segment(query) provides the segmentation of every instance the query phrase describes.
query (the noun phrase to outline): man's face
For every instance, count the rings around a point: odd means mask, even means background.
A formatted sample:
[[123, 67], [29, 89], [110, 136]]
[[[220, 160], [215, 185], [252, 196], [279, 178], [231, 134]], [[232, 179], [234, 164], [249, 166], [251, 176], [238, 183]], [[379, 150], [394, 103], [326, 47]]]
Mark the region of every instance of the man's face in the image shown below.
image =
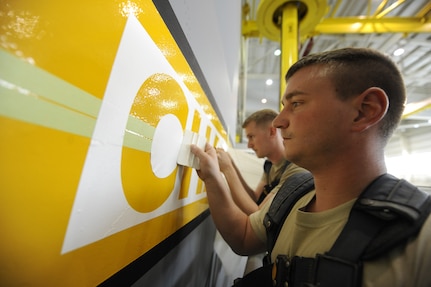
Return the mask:
[[253, 149], [257, 156], [260, 158], [266, 157], [268, 153], [268, 145], [270, 134], [270, 126], [266, 127], [267, 126], [257, 126], [255, 122], [251, 122], [244, 128], [248, 141], [248, 148]]
[[285, 93], [283, 97], [282, 102], [284, 107], [273, 123], [275, 127], [280, 128], [285, 148], [285, 154], [286, 158], [306, 168], [314, 167], [315, 164], [325, 164], [325, 161], [331, 160], [343, 151], [349, 132], [349, 124], [354, 117], [355, 110], [353, 109], [352, 100], [348, 100], [342, 101], [337, 98], [335, 89], [324, 67], [316, 65], [303, 68], [297, 72], [288, 80]]

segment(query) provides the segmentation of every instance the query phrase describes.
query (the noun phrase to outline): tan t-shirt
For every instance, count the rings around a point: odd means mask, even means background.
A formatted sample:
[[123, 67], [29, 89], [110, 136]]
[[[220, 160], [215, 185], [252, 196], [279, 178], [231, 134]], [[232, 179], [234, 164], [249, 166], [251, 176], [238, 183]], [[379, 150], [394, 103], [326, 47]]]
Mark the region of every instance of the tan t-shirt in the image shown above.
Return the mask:
[[[301, 198], [295, 205], [285, 222], [272, 252], [272, 261], [279, 254], [285, 254], [291, 257], [295, 256], [314, 257], [318, 253], [322, 254], [330, 249], [347, 221], [351, 209], [355, 200], [350, 201], [330, 210], [316, 213], [305, 212], [300, 209], [307, 205], [314, 195], [314, 190]], [[371, 262], [364, 262], [364, 269], [363, 286], [370, 287], [411, 287], [431, 287], [431, 215], [425, 223], [419, 235], [404, 247], [395, 249], [388, 255]], [[252, 227], [256, 234], [262, 241], [266, 243], [266, 233], [263, 220], [272, 200], [272, 198], [258, 211], [250, 215]]]
[[[300, 167], [293, 163], [291, 163], [282, 171], [287, 161], [288, 160], [283, 160], [280, 164], [276, 165], [274, 164], [271, 168], [269, 175], [270, 180], [274, 180], [281, 171], [282, 173], [278, 185], [273, 188], [270, 193], [271, 195], [275, 195], [275, 194], [280, 188], [283, 184], [286, 179], [292, 175], [296, 173], [306, 171], [306, 170]], [[264, 172], [261, 179], [261, 181], [267, 184], [266, 174]]]

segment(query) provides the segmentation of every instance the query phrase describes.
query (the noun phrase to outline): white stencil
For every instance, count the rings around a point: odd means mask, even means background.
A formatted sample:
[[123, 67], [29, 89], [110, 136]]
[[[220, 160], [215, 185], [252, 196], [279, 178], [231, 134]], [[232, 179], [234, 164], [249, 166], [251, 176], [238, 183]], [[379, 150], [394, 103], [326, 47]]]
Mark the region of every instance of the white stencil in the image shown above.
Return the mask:
[[206, 148], [205, 147], [206, 139], [202, 136], [189, 130], [185, 130], [182, 143], [180, 147], [179, 154], [178, 153], [177, 163], [181, 165], [191, 167], [196, 169], [200, 169], [199, 158], [194, 155], [190, 150], [191, 143], [195, 145], [202, 149]]

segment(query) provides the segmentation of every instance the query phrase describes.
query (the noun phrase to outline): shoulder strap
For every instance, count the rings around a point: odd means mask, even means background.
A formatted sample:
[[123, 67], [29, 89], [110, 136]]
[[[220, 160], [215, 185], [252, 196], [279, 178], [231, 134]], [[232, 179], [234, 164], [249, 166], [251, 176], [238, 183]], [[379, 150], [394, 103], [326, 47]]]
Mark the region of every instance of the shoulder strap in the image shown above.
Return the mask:
[[267, 160], [265, 160], [264, 165], [264, 172], [266, 176], [267, 182], [267, 186], [271, 189], [278, 185], [282, 176], [284, 172], [291, 163], [290, 161], [286, 160], [285, 161], [283, 164], [283, 165], [278, 171], [278, 172], [272, 182], [269, 181], [270, 172], [273, 165], [271, 161]]
[[[361, 286], [362, 270], [362, 261], [371, 260], [406, 242], [418, 234], [431, 212], [431, 196], [404, 180], [385, 174], [373, 181], [361, 194], [351, 210], [348, 221], [330, 251], [322, 255], [318, 254], [316, 258], [305, 258], [296, 256], [283, 263], [278, 265], [272, 275], [274, 280], [274, 272], [276, 277], [278, 286], [283, 282], [303, 284], [309, 284], [309, 286]], [[291, 177], [287, 180], [275, 197], [265, 218], [264, 224], [267, 230], [268, 242], [267, 251], [271, 252], [285, 219], [298, 199], [314, 188], [314, 184], [310, 174], [299, 174]], [[284, 274], [282, 278], [278, 278], [279, 274]]]
[[267, 213], [264, 218], [264, 222], [263, 223], [266, 229], [267, 237], [267, 252], [270, 254], [283, 224], [287, 216], [294, 205], [300, 198], [314, 188], [314, 183], [312, 175], [308, 172], [300, 172], [289, 177], [283, 184], [275, 196]]
[[430, 195], [420, 190], [415, 186], [402, 179], [398, 179], [388, 174], [384, 174], [371, 183], [362, 193], [354, 205], [346, 225], [332, 248], [327, 254], [353, 262], [360, 260], [366, 260], [373, 259], [399, 245], [406, 242], [410, 238], [417, 235], [431, 211], [431, 199]]
[[278, 185], [282, 176], [284, 172], [290, 164], [290, 162], [286, 160], [284, 164], [280, 169], [278, 173], [272, 182], [269, 181], [269, 176], [272, 165], [273, 165], [271, 161], [267, 160], [265, 160], [264, 165], [264, 172], [266, 176], [266, 180], [267, 184], [264, 187], [262, 192], [260, 196], [256, 202], [258, 205], [261, 204], [266, 197], [271, 191], [272, 189]]
[[263, 168], [264, 168], [264, 172], [268, 177], [271, 168], [272, 166], [272, 162], [268, 160], [265, 160]]
[[[354, 287], [361, 286], [362, 274], [362, 262], [376, 258], [392, 249], [405, 243], [419, 233], [423, 224], [431, 212], [431, 196], [404, 180], [385, 174], [373, 181], [362, 193], [356, 201], [350, 213], [348, 221], [331, 249], [324, 254], [317, 254], [316, 258], [307, 258], [295, 256], [280, 264], [276, 264], [274, 273], [278, 283], [288, 282], [294, 286], [333, 286]], [[265, 218], [264, 224], [267, 228], [268, 242], [268, 251], [271, 252], [284, 221], [297, 200], [313, 188], [313, 182], [310, 175], [297, 175], [288, 180], [276, 196]]]

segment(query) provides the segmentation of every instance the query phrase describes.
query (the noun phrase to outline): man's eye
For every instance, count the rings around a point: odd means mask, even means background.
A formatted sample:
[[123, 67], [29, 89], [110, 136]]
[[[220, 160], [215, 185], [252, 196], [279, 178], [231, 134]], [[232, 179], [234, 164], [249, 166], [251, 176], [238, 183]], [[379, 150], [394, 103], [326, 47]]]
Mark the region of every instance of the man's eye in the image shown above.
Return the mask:
[[291, 104], [293, 108], [295, 108], [300, 105], [300, 102], [292, 102]]

